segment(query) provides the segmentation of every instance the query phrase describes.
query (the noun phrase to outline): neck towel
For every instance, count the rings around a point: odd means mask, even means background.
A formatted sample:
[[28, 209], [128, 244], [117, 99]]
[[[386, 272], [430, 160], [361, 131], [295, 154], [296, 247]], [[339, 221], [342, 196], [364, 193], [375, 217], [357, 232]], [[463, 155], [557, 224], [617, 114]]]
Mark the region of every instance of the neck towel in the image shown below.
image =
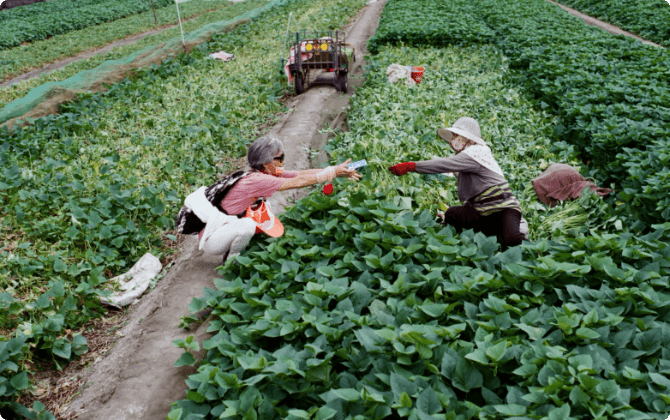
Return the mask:
[[503, 177], [505, 177], [501, 169], [492, 154], [491, 150], [488, 146], [478, 145], [473, 145], [464, 149], [462, 152], [467, 155], [486, 168]]

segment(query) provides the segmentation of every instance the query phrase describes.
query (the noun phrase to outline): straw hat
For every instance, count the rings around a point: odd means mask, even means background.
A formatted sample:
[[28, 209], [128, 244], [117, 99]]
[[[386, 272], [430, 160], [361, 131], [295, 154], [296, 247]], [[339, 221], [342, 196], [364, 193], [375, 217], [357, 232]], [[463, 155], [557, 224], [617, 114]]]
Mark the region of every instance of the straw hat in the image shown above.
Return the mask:
[[480, 145], [488, 145], [480, 136], [480, 129], [479, 125], [475, 119], [468, 117], [461, 117], [454, 123], [452, 127], [439, 129], [438, 128], [437, 133], [444, 141], [450, 142], [454, 135], [460, 135]]

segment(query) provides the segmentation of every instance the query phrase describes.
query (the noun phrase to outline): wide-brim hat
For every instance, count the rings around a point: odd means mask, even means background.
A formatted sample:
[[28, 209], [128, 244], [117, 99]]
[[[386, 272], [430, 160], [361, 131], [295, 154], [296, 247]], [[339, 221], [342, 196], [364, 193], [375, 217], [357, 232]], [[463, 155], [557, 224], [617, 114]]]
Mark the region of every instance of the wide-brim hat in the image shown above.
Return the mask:
[[481, 137], [479, 124], [473, 118], [467, 117], [461, 117], [456, 121], [452, 127], [437, 129], [437, 135], [449, 143], [454, 136], [455, 135], [460, 135], [480, 145], [488, 145]]
[[258, 209], [254, 210], [248, 208], [245, 216], [250, 218], [256, 222], [258, 229], [272, 237], [278, 237], [284, 234], [284, 229], [283, 225], [279, 220], [272, 212], [269, 204], [264, 201]]

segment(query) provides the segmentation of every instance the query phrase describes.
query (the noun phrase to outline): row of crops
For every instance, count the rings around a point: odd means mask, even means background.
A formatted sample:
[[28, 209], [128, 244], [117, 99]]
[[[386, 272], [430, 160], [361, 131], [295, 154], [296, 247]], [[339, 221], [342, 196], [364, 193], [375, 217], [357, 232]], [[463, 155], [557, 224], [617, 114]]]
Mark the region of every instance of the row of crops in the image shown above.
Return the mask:
[[[478, 5], [474, 3], [464, 4], [454, 9], [452, 2], [442, 2], [432, 1], [424, 2], [418, 0], [410, 2], [386, 2], [379, 26], [375, 33], [368, 43], [368, 50], [375, 55], [384, 44], [394, 44], [444, 46], [455, 44], [470, 43], [485, 43], [490, 42], [495, 33], [477, 16]], [[413, 10], [420, 10], [422, 13], [414, 13]], [[442, 25], [436, 24], [442, 21]]]
[[[163, 7], [155, 10], [155, 18], [152, 10], [78, 30], [71, 31], [45, 39], [24, 44], [14, 48], [0, 50], [0, 80], [4, 81], [33, 69], [88, 51], [105, 46], [112, 42], [145, 32], [160, 26], [179, 23], [176, 7]], [[110, 52], [97, 54], [94, 58], [78, 61], [55, 73], [50, 72], [40, 77], [21, 82], [21, 88], [14, 83], [10, 89], [4, 88], [0, 91], [0, 108], [4, 107], [9, 96], [22, 97], [27, 93], [26, 85], [39, 86], [47, 81], [62, 80], [65, 72], [71, 71], [70, 76], [86, 68], [95, 68], [100, 62], [108, 60], [113, 56], [119, 58], [130, 54], [131, 50], [137, 51], [149, 45], [153, 45], [179, 36], [179, 27], [172, 30], [166, 29], [156, 34], [144, 36], [140, 41], [132, 44], [114, 48]], [[178, 6], [185, 33], [209, 23], [226, 19], [224, 15], [246, 7], [253, 8], [258, 7], [257, 0], [247, 0], [231, 5], [228, 0], [191, 0]]]
[[[600, 159], [593, 128], [586, 137], [570, 117], [569, 101], [549, 89], [558, 85], [574, 102], [604, 79], [589, 75], [612, 59], [596, 46], [612, 48], [622, 39], [596, 35], [539, 1], [484, 2], [475, 10], [462, 1], [419, 3], [432, 11], [404, 28], [388, 13], [414, 7], [410, 1], [389, 1], [379, 33], [393, 33], [398, 41], [435, 44], [438, 48], [376, 47], [365, 86], [357, 91], [350, 115], [351, 132], [339, 135], [329, 148], [335, 161], [344, 157], [367, 158], [371, 165], [364, 181], [356, 185], [336, 184], [339, 192], [328, 197], [314, 193], [285, 214], [286, 236], [256, 245], [191, 307], [214, 307], [213, 338], [202, 344], [208, 354], [189, 381], [187, 399], [176, 403], [168, 418], [447, 418], [665, 418], [670, 396], [667, 311], [668, 233], [660, 212], [648, 213], [655, 189], [644, 187], [632, 206], [633, 185], [613, 199], [627, 204], [614, 209], [592, 196], [549, 212], [535, 201], [528, 181], [540, 172], [543, 161], [585, 162], [600, 182], [619, 182], [625, 169], [616, 178], [601, 169], [627, 153], [662, 162], [668, 155], [650, 153], [664, 129], [645, 121], [659, 136], [634, 143], [638, 148], [613, 151], [614, 160]], [[25, 362], [33, 358], [50, 358], [58, 367], [86, 349], [80, 334], [67, 334], [101, 312], [95, 300], [109, 273], [121, 272], [147, 250], [158, 247], [186, 193], [231, 168], [221, 162], [244, 154], [244, 144], [258, 136], [258, 127], [276, 122], [285, 85], [277, 69], [258, 68], [256, 62], [278, 60], [281, 42], [276, 29], [286, 22], [289, 8], [280, 6], [260, 20], [218, 38], [189, 56], [170, 60], [100, 94], [87, 96], [29, 127], [0, 133], [0, 202], [4, 248], [0, 250], [0, 326], [4, 332], [0, 347], [0, 409], [30, 386]], [[445, 144], [436, 140], [434, 130], [464, 115], [476, 115], [522, 205], [537, 240], [500, 254], [495, 239], [436, 226], [432, 211], [442, 203], [455, 204], [454, 183], [439, 183], [414, 175], [396, 178], [385, 172], [391, 150], [398, 161], [445, 156]], [[285, 1], [301, 26], [338, 27], [364, 4], [360, 1], [319, 2]], [[396, 62], [426, 65], [425, 82], [413, 88], [387, 85], [384, 76], [386, 65]], [[652, 91], [664, 92], [649, 74], [666, 71], [664, 55], [644, 62], [648, 50], [627, 42], [631, 65]], [[438, 9], [446, 16], [471, 16], [475, 21], [451, 40], [464, 45], [486, 32], [490, 40], [478, 47], [446, 47], [444, 20], [434, 21]], [[569, 61], [544, 61], [546, 45], [566, 55], [569, 41], [548, 28], [566, 25], [593, 45]], [[662, 192], [664, 172], [643, 172], [627, 161], [621, 165]], [[208, 52], [222, 49], [236, 53], [236, 68], [204, 59]], [[416, 25], [444, 28], [429, 39], [402, 40]], [[586, 224], [565, 226], [573, 212], [591, 217]], [[583, 74], [577, 70], [577, 58], [599, 63]], [[663, 119], [658, 103], [643, 102], [636, 109], [656, 108]], [[199, 342], [176, 343], [190, 350], [199, 348]], [[177, 364], [197, 363], [189, 352]]]
[[560, 0], [558, 2], [605, 21], [638, 35], [645, 39], [655, 42], [666, 47], [670, 47], [670, 6], [666, 0], [630, 0], [626, 1], [604, 0]]
[[[260, 2], [265, 11], [260, 18], [198, 47], [188, 55], [165, 60], [161, 65], [137, 71], [132, 78], [110, 87], [105, 93], [81, 95], [75, 102], [61, 106], [61, 113], [36, 120], [31, 126], [0, 131], [0, 235], [3, 239], [0, 262], [0, 408], [29, 413], [11, 401], [30, 389], [29, 361], [50, 360], [57, 369], [86, 350], [86, 342], [81, 333], [82, 325], [104, 312], [97, 302], [107, 279], [126, 270], [149, 250], [159, 257], [164, 256], [163, 243], [171, 240], [165, 234], [175, 227], [173, 219], [184, 198], [195, 186], [208, 183], [234, 168], [234, 162], [247, 151], [245, 146], [260, 135], [259, 127], [271, 125], [279, 119], [284, 107], [276, 100], [285, 93], [286, 85], [278, 64], [284, 40], [275, 28], [285, 25], [290, 10], [296, 27], [338, 28], [362, 7], [362, 0], [317, 1], [281, 0], [272, 3]], [[210, 52], [224, 49], [237, 55], [234, 64], [207, 59]], [[35, 413], [44, 408], [36, 401]]]
[[[453, 20], [458, 15], [465, 16], [474, 34], [455, 41], [462, 43], [473, 37], [492, 42], [500, 48], [510, 60], [511, 76], [530, 93], [540, 106], [560, 118], [553, 135], [568, 147], [574, 147], [584, 163], [588, 163], [587, 174], [606, 186], [614, 182], [621, 191], [619, 210], [629, 224], [644, 226], [665, 221], [670, 215], [668, 166], [670, 133], [670, 86], [666, 83], [670, 69], [670, 53], [622, 36], [613, 36], [597, 28], [584, 25], [581, 20], [566, 13], [551, 3], [531, 0], [509, 2], [488, 0], [478, 5], [476, 12], [470, 5], [450, 9], [449, 15]], [[394, 24], [380, 30], [370, 42], [374, 49], [379, 43], [392, 42], [411, 45], [430, 44], [430, 40], [419, 37], [425, 26], [438, 27], [443, 17], [432, 12], [423, 18], [423, 26]], [[390, 4], [407, 3], [419, 8], [418, 2], [390, 2]], [[443, 30], [446, 37], [452, 31], [448, 24]], [[437, 7], [446, 8], [441, 2], [435, 2]], [[396, 22], [404, 17], [402, 10]]]
[[614, 182], [621, 190], [619, 212], [628, 217], [627, 223], [634, 225], [638, 220], [646, 225], [667, 220], [670, 215], [668, 164], [670, 141], [670, 87], [667, 83], [667, 76], [670, 72], [670, 54], [667, 50], [652, 47], [625, 37], [614, 37], [599, 29], [583, 25], [579, 19], [557, 11], [556, 7], [545, 2], [525, 1], [511, 2], [487, 1], [483, 19], [501, 35], [499, 45], [511, 61], [510, 65], [516, 72], [518, 79], [539, 102], [560, 117], [561, 123], [556, 127], [555, 136], [576, 148], [589, 165], [589, 174], [605, 185]]
[[[48, 38], [52, 36], [114, 20], [153, 9], [151, 0], [79, 0], [75, 1], [65, 0], [52, 0], [44, 2], [38, 2], [26, 6], [0, 11], [0, 50], [18, 46], [25, 42], [31, 42]], [[172, 0], [154, 0], [154, 7], [160, 8], [173, 4]]]
[[[14, 100], [30, 97], [33, 89], [38, 88], [50, 82], [62, 82], [86, 70], [93, 70], [94, 75], [105, 62], [125, 59], [138, 51], [180, 38], [181, 29], [187, 35], [209, 24], [228, 21], [267, 4], [267, 0], [247, 0], [223, 7], [229, 0], [192, 0], [180, 5], [182, 26], [177, 25], [177, 15], [175, 9], [170, 7], [157, 10], [159, 24], [176, 24], [171, 28], [166, 28], [154, 34], [145, 36], [135, 42], [121, 46], [117, 46], [106, 52], [98, 53], [87, 59], [77, 60], [61, 68], [22, 81], [0, 89], [0, 112], [11, 109], [13, 105], [7, 105]], [[111, 42], [144, 32], [154, 27], [153, 12], [146, 12], [131, 17], [68, 33], [0, 52], [0, 81], [34, 68], [75, 55], [83, 51], [106, 46]]]
[[[435, 1], [389, 0], [381, 19], [364, 85], [357, 89], [348, 113], [349, 132], [339, 133], [327, 147], [334, 163], [346, 158], [367, 159], [370, 164], [361, 183], [335, 183], [336, 194], [313, 193], [281, 216], [287, 233], [276, 239], [255, 239], [245, 255], [223, 267], [214, 286], [190, 304], [192, 311], [212, 308], [211, 338], [201, 343], [178, 339], [174, 344], [186, 350], [175, 366], [196, 365], [199, 371], [187, 379], [187, 398], [174, 403], [168, 419], [214, 418], [361, 419], [405, 418], [414, 419], [665, 419], [670, 413], [670, 285], [670, 224], [642, 200], [632, 203], [627, 195], [650, 193], [621, 187], [626, 171], [638, 177], [641, 171], [626, 155], [653, 156], [665, 115], [649, 116], [644, 105], [634, 106], [643, 116], [618, 120], [631, 128], [591, 121], [589, 126], [570, 119], [570, 104], [590, 113], [588, 92], [602, 91], [603, 108], [618, 110], [612, 87], [598, 75], [597, 68], [618, 69], [621, 48], [627, 47], [629, 67], [637, 70], [639, 85], [617, 72], [628, 96], [618, 101], [635, 101], [636, 88], [660, 80], [664, 53], [592, 30], [542, 0], [482, 1], [474, 11], [466, 0]], [[475, 116], [519, 199], [536, 239], [501, 253], [495, 239], [435, 224], [434, 209], [457, 203], [453, 181], [438, 181], [414, 173], [398, 179], [386, 171], [390, 164], [448, 155], [447, 147], [433, 132], [464, 115]], [[579, 165], [602, 182], [614, 182], [620, 193], [608, 203], [592, 196], [550, 211], [536, 201], [529, 181], [553, 160]], [[426, 67], [423, 83], [412, 87], [387, 83], [385, 69], [393, 62]], [[457, 25], [464, 38], [445, 47], [451, 27], [442, 20], [445, 16], [472, 16], [472, 33]], [[647, 128], [658, 135], [642, 140], [637, 133], [634, 151], [621, 145], [602, 146], [606, 130], [623, 143], [632, 130]], [[588, 220], [570, 226], [565, 221], [588, 211]], [[486, 32], [492, 41], [476, 46], [469, 41]], [[417, 25], [402, 25], [409, 9]], [[199, 361], [192, 353], [203, 348], [206, 355]], [[576, 71], [578, 57], [583, 60], [583, 72]], [[656, 66], [636, 67], [655, 59]], [[623, 167], [610, 173], [617, 162]]]

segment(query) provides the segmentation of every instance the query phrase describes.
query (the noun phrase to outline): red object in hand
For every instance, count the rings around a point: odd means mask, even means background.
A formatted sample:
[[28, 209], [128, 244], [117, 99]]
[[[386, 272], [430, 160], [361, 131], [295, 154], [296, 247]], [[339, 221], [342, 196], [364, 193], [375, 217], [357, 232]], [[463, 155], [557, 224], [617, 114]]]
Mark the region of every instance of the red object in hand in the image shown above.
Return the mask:
[[330, 195], [333, 191], [333, 184], [331, 183], [324, 185], [323, 190], [324, 194], [326, 195]]
[[403, 162], [390, 167], [389, 168], [390, 172], [396, 176], [400, 176], [406, 174], [406, 173], [415, 171], [416, 166], [415, 162]]

